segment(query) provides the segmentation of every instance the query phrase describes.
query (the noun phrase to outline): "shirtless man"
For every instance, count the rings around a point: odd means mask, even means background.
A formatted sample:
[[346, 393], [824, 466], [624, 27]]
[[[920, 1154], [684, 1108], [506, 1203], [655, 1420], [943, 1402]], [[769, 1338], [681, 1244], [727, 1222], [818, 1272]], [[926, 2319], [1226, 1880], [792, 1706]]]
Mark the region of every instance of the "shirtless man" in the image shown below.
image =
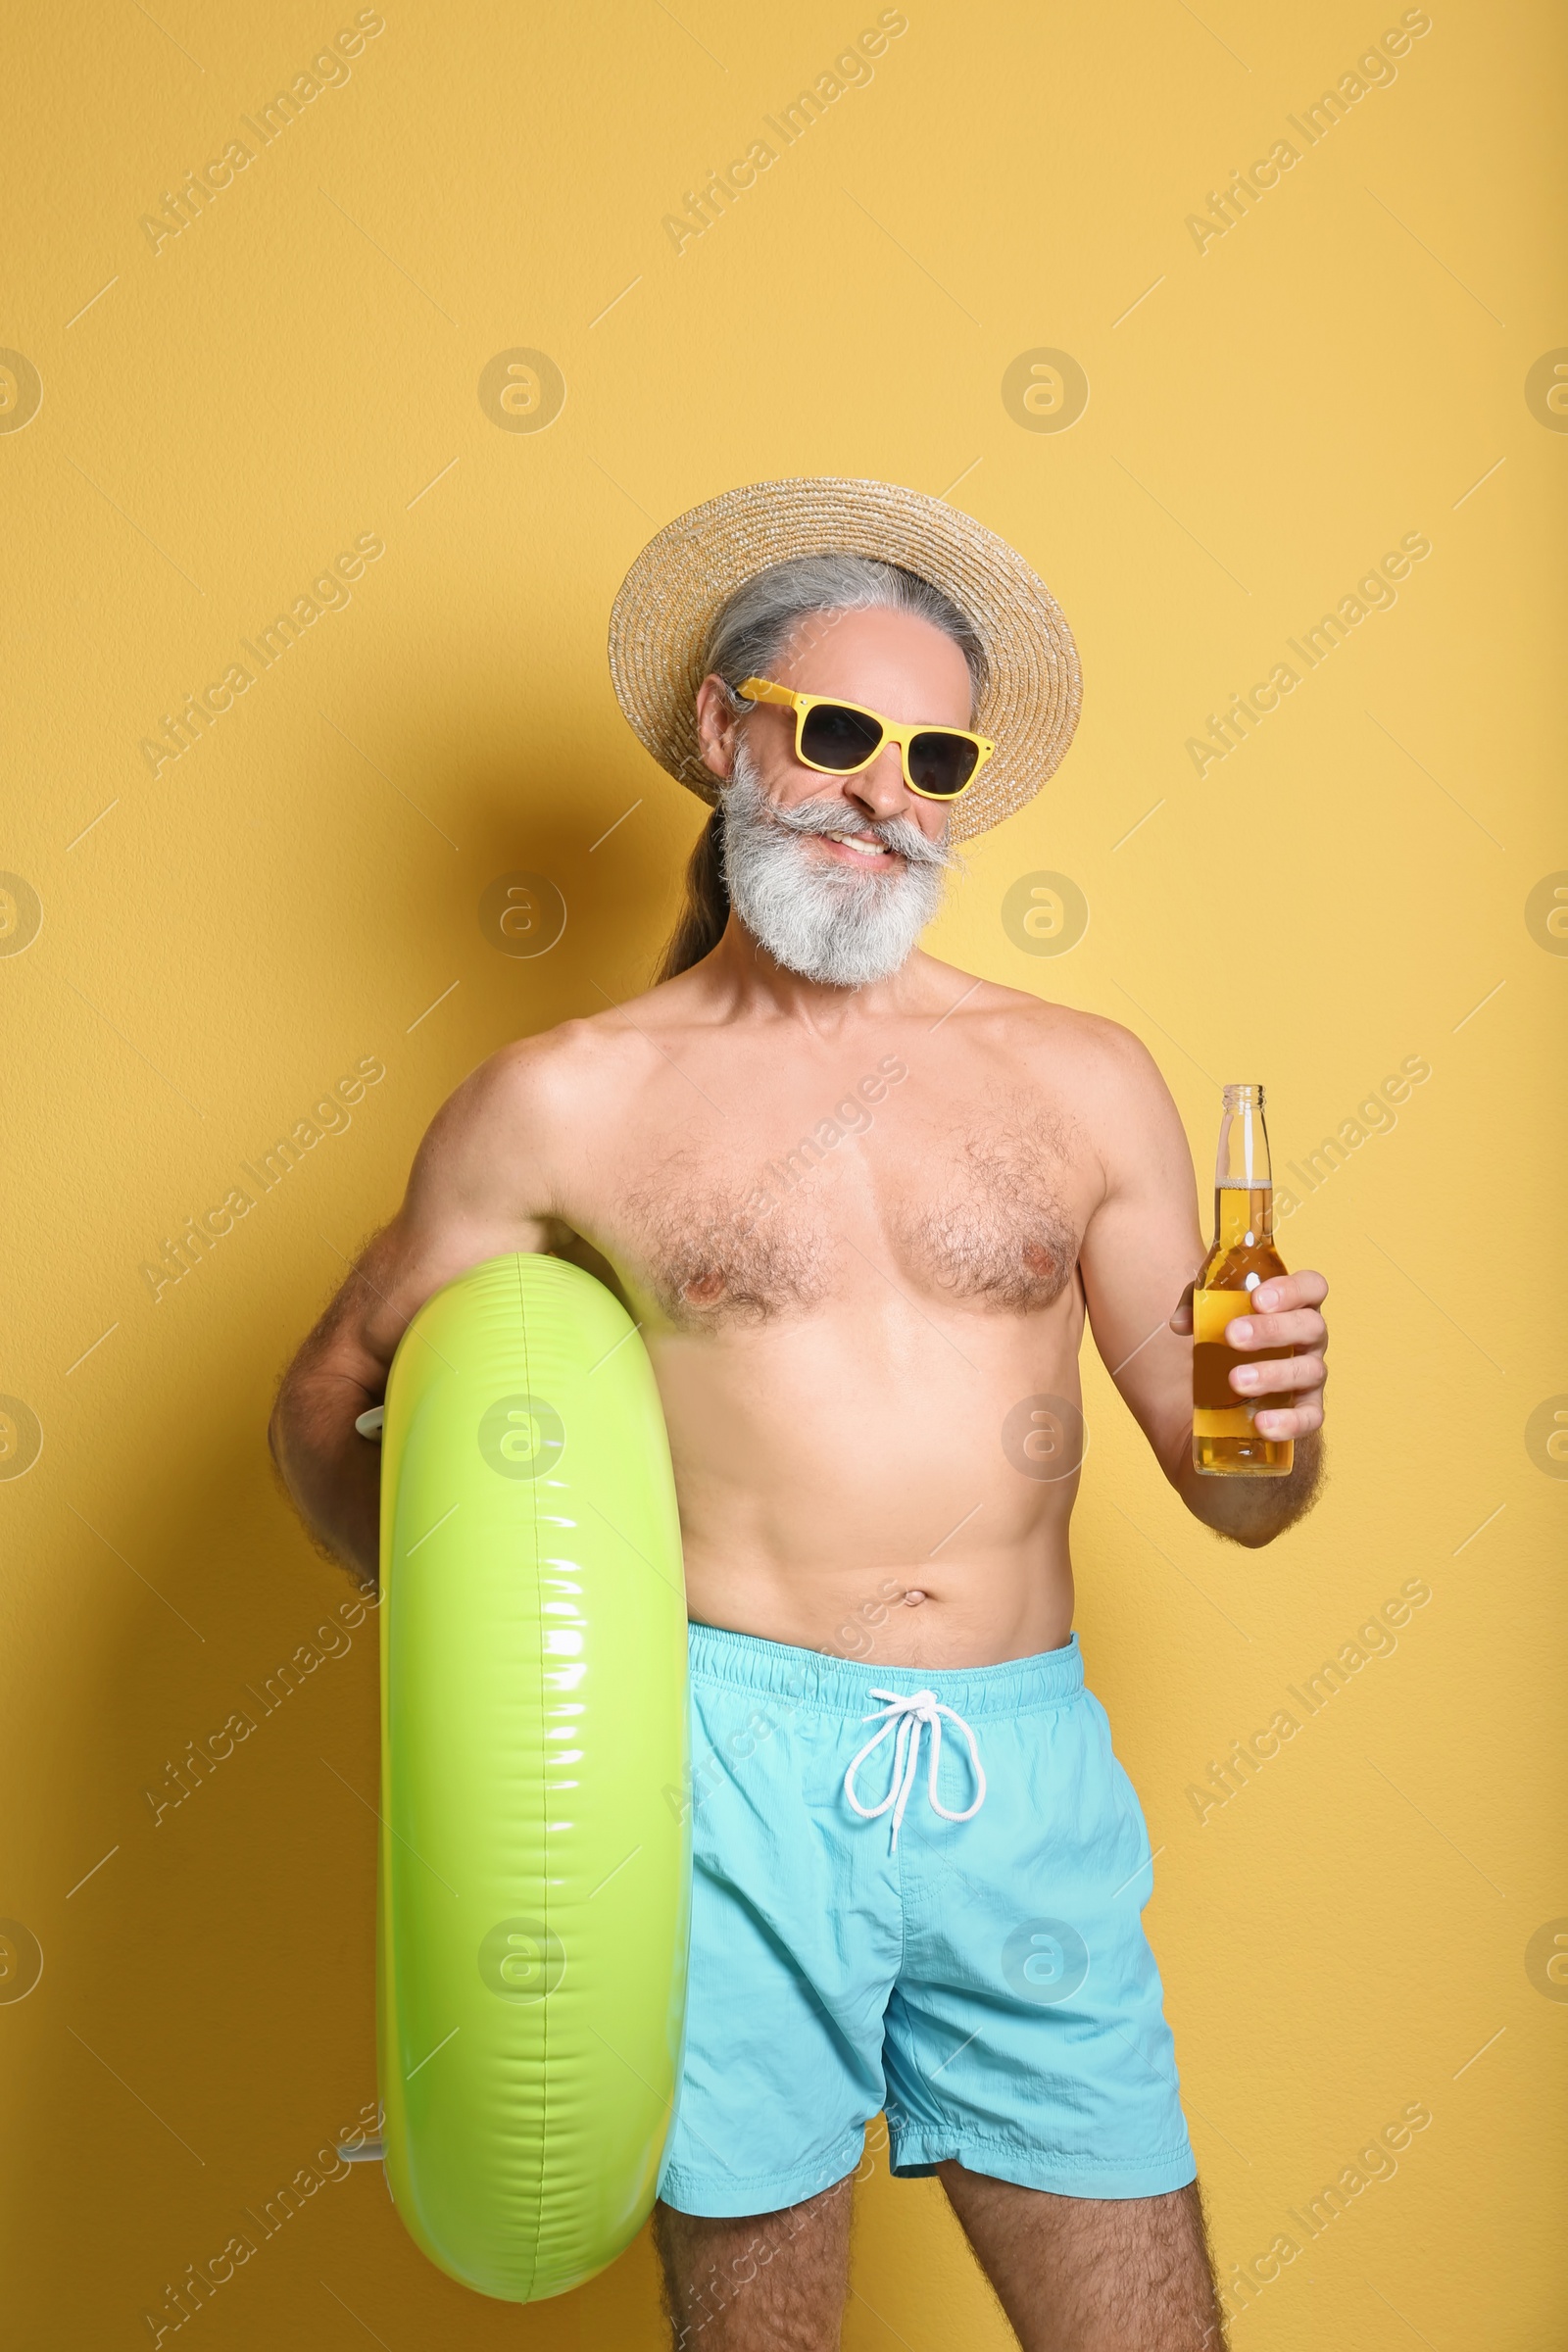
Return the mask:
[[[1289, 1362], [1233, 1373], [1240, 1396], [1288, 1392], [1255, 1425], [1297, 1445], [1291, 1476], [1257, 1481], [1198, 1477], [1191, 1466], [1191, 1281], [1203, 1255], [1187, 1141], [1158, 1069], [1126, 1029], [956, 971], [916, 947], [948, 882], [949, 843], [1028, 796], [1063, 750], [1077, 708], [1057, 694], [1046, 732], [1019, 679], [1063, 675], [1066, 624], [1018, 558], [963, 515], [875, 484], [774, 484], [731, 496], [795, 530], [800, 556], [698, 563], [682, 542], [679, 582], [708, 578], [706, 613], [622, 595], [617, 688], [643, 739], [718, 807], [693, 857], [689, 906], [658, 987], [620, 1006], [504, 1047], [466, 1079], [432, 1121], [396, 1219], [377, 1236], [284, 1379], [270, 1434], [282, 1474], [317, 1538], [367, 1578], [377, 1574], [377, 1455], [354, 1421], [380, 1398], [400, 1334], [436, 1288], [501, 1252], [558, 1252], [613, 1286], [640, 1324], [662, 1394], [680, 1501], [691, 1632], [694, 1885], [686, 2066], [655, 2215], [675, 2344], [708, 2352], [836, 2346], [847, 2286], [851, 2184], [868, 2119], [885, 2112], [896, 2173], [937, 2175], [1026, 2352], [1199, 2352], [1223, 2340], [1158, 1976], [1139, 1919], [1152, 1886], [1146, 1825], [1079, 1659], [1067, 1531], [1082, 1451], [1077, 1360], [1085, 1324], [1181, 1502], [1219, 1536], [1260, 1546], [1308, 1508], [1318, 1474], [1326, 1283], [1309, 1271], [1265, 1284], [1235, 1345], [1298, 1349]], [[661, 725], [625, 653], [634, 626], [687, 633], [683, 728]], [[914, 504], [930, 542], [953, 541], [953, 583], [1010, 566], [983, 620], [909, 565], [895, 521]], [[892, 564], [833, 550], [802, 493], [841, 492], [861, 551], [885, 506]], [[978, 705], [997, 749], [963, 786], [971, 752], [881, 734], [876, 718], [964, 733]], [[757, 688], [830, 698], [823, 721]], [[1010, 733], [1038, 764], [1006, 794]]]

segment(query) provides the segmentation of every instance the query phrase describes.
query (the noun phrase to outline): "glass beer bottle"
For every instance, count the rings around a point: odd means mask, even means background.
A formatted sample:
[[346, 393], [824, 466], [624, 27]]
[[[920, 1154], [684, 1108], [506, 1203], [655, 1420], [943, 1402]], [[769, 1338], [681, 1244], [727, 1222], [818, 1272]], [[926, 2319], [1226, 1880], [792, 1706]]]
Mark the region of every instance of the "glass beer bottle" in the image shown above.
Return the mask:
[[1294, 1463], [1294, 1441], [1264, 1438], [1253, 1426], [1257, 1411], [1290, 1406], [1293, 1397], [1285, 1393], [1244, 1397], [1231, 1388], [1228, 1375], [1234, 1366], [1292, 1355], [1295, 1348], [1235, 1350], [1225, 1343], [1230, 1321], [1250, 1312], [1250, 1295], [1263, 1282], [1287, 1271], [1272, 1240], [1273, 1193], [1261, 1084], [1225, 1085], [1215, 1178], [1215, 1240], [1197, 1281], [1193, 1298], [1194, 1370], [1193, 1460], [1196, 1471], [1211, 1475], [1258, 1477], [1289, 1475]]

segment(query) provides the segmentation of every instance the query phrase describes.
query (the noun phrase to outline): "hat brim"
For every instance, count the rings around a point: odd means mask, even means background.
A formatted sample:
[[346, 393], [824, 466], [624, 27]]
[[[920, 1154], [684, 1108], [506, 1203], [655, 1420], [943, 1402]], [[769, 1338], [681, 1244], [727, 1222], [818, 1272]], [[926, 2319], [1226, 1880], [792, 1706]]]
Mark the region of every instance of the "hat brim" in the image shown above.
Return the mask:
[[973, 722], [997, 747], [972, 788], [954, 808], [950, 834], [959, 840], [983, 832], [1027, 803], [1051, 776], [1069, 747], [1081, 705], [1081, 673], [1073, 636], [1054, 597], [1020, 555], [997, 534], [941, 500], [880, 481], [833, 477], [804, 477], [755, 483], [703, 502], [664, 527], [638, 556], [616, 596], [610, 620], [609, 659], [613, 688], [629, 724], [660, 766], [712, 806], [720, 784], [701, 760], [694, 706], [710, 628], [725, 601], [747, 580], [771, 564], [813, 554], [845, 552], [897, 564], [942, 589], [972, 621], [985, 647], [988, 676]]

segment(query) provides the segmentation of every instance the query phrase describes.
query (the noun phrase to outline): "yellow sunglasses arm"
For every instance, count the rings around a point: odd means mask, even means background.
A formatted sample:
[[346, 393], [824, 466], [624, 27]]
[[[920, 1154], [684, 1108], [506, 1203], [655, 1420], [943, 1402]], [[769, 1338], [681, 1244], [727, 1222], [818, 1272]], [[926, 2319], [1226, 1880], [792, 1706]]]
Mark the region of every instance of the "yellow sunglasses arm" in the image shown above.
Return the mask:
[[801, 699], [796, 692], [759, 677], [750, 677], [744, 681], [737, 691], [743, 699], [795, 708]]

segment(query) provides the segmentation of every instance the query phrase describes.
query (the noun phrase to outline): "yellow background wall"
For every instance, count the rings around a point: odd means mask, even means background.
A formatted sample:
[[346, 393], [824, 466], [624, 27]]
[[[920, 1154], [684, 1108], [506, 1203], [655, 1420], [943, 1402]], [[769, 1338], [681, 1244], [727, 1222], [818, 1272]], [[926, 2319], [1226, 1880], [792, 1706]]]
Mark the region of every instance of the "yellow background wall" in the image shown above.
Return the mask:
[[[1432, 1072], [1283, 1225], [1285, 1253], [1333, 1280], [1332, 1485], [1313, 1518], [1262, 1556], [1228, 1548], [1183, 1518], [1096, 1365], [1079, 1546], [1084, 1645], [1160, 1850], [1151, 1913], [1223, 2272], [1298, 2239], [1236, 2330], [1252, 2352], [1560, 2343], [1564, 1875], [1552, 1790], [1561, 1706], [1562, 1254], [1550, 1053], [1568, 940], [1547, 919], [1568, 838], [1550, 799], [1564, 596], [1549, 557], [1568, 441], [1547, 393], [1568, 327], [1560, 271], [1561, 24], [1545, 5], [1435, 1], [1428, 29], [1313, 147], [1289, 126], [1401, 13], [1358, 4], [1006, 8], [910, 0], [906, 29], [714, 224], [677, 250], [662, 221], [878, 17], [844, 0], [553, 10], [387, 0], [383, 28], [268, 147], [241, 129], [356, 12], [288, 0], [250, 13], [160, 0], [13, 24], [4, 129], [12, 228], [0, 345], [0, 483], [7, 522], [0, 972], [9, 1066], [3, 1460], [6, 1847], [0, 1873], [6, 2338], [19, 2349], [120, 2345], [372, 2098], [373, 1615], [267, 1715], [249, 1700], [343, 1597], [272, 1484], [263, 1432], [276, 1374], [366, 1233], [391, 1213], [423, 1126], [463, 1074], [503, 1041], [634, 991], [667, 926], [699, 807], [652, 767], [617, 715], [603, 656], [610, 599], [652, 530], [698, 498], [773, 473], [845, 471], [948, 494], [1020, 546], [1062, 601], [1083, 651], [1085, 716], [1069, 760], [1032, 808], [977, 843], [936, 952], [1129, 1022], [1161, 1059], [1206, 1177], [1222, 1079], [1262, 1075], [1280, 1162], [1317, 1149], [1407, 1055]], [[209, 2345], [654, 2346], [659, 2335], [648, 2242], [576, 2297], [524, 2313], [466, 2294], [421, 2261], [368, 2166], [321, 2186], [189, 2325]], [[1007, 2340], [934, 2183], [893, 2184], [879, 2157], [864, 2196], [847, 2342], [859, 2351]], [[1410, 533], [1432, 550], [1239, 747], [1199, 772], [1188, 743]], [[155, 1295], [141, 1267], [364, 1058], [386, 1073], [190, 1273]], [[139, 746], [359, 538], [385, 550], [183, 756], [153, 770]], [[1187, 1794], [1411, 1578], [1432, 1596], [1227, 1804]], [[480, 927], [486, 889], [518, 870], [553, 882], [569, 919], [547, 955], [519, 960]], [[1045, 871], [1076, 882], [1091, 921], [1068, 955], [1024, 954], [1001, 915], [1010, 886]], [[519, 348], [548, 355], [566, 393], [547, 430], [508, 430], [480, 376]], [[1291, 2220], [1412, 2102], [1433, 2120], [1314, 2239]], [[258, 152], [198, 219], [155, 247], [140, 219], [239, 134]], [[1301, 160], [1203, 250], [1186, 217], [1283, 137]], [[1090, 398], [1065, 430], [1004, 396], [1046, 349], [1079, 364]], [[258, 1727], [176, 1807], [166, 1768], [240, 1708]]]

